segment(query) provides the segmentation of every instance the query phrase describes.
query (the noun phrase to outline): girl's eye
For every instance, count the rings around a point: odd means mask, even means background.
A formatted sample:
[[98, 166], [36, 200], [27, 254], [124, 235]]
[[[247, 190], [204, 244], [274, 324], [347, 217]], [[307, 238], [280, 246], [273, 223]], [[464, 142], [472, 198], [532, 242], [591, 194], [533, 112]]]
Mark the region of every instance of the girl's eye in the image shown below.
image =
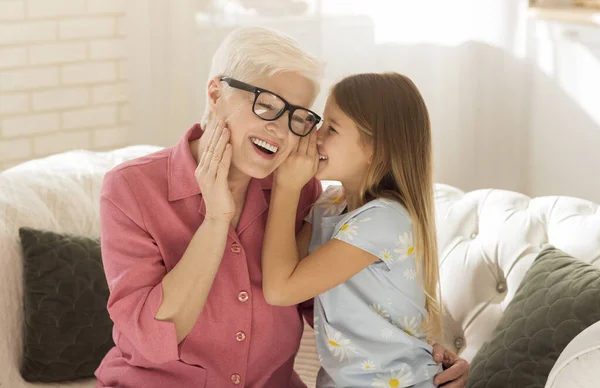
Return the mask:
[[328, 129], [331, 133], [332, 132], [337, 133], [337, 132], [333, 127], [329, 126]]

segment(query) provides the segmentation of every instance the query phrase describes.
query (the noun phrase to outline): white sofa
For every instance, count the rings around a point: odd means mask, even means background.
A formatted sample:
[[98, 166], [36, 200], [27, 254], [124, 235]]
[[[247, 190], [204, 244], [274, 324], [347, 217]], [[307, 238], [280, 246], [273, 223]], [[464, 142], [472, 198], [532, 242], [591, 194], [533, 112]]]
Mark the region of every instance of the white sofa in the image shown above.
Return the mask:
[[[439, 184], [435, 190], [439, 233], [442, 288], [444, 299], [445, 345], [470, 361], [482, 344], [488, 339], [536, 255], [546, 243], [550, 243], [578, 258], [600, 265], [600, 211], [598, 205], [581, 199], [562, 197], [531, 198], [519, 193], [488, 189], [465, 193], [456, 188]], [[18, 238], [18, 227], [25, 226], [95, 236], [99, 235], [99, 191], [104, 173], [120, 162], [156, 150], [149, 146], [135, 146], [104, 153], [73, 151], [26, 163], [0, 173], [0, 387], [12, 388], [37, 387], [92, 387], [95, 382], [90, 380], [70, 383], [33, 385], [23, 381], [19, 373], [19, 359], [21, 352], [22, 297], [20, 244]], [[547, 387], [598, 387], [600, 365], [600, 323], [589, 328], [572, 341], [562, 354], [549, 377]], [[314, 339], [310, 330], [306, 330], [296, 365], [298, 371], [309, 385], [313, 384], [318, 365], [314, 352]]]

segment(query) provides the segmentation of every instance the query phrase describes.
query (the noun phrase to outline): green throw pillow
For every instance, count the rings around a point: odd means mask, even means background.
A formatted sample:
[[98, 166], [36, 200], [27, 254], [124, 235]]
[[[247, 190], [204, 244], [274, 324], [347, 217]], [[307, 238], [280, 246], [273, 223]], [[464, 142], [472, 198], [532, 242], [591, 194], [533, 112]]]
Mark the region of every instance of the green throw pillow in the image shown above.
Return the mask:
[[549, 247], [542, 251], [531, 266], [493, 333], [491, 340], [481, 347], [472, 362], [468, 388], [543, 388], [551, 370], [562, 351], [580, 332], [600, 320], [600, 269], [576, 259], [553, 247]]
[[21, 365], [21, 374], [26, 381], [57, 382], [92, 377], [103, 357], [113, 345], [111, 332], [113, 324], [109, 317], [106, 307], [109, 293], [101, 259], [99, 239], [37, 230], [29, 228], [19, 229], [24, 261], [24, 320], [23, 357]]

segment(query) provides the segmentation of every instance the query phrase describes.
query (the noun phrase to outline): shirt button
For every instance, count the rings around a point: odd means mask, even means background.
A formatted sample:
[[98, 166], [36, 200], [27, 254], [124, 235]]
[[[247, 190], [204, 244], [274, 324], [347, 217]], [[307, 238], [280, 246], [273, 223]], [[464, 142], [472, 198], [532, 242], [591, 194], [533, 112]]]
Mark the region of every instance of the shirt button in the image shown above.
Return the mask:
[[236, 253], [236, 254], [241, 252], [241, 246], [237, 243], [234, 242], [231, 246], [231, 252]]
[[236, 333], [236, 340], [239, 342], [245, 341], [246, 337], [245, 333], [240, 331]]
[[231, 375], [231, 380], [233, 384], [238, 385], [241, 383], [241, 378], [239, 374], [236, 373]]
[[249, 298], [249, 296], [247, 292], [245, 291], [241, 291], [238, 295], [238, 300], [243, 303], [247, 301]]

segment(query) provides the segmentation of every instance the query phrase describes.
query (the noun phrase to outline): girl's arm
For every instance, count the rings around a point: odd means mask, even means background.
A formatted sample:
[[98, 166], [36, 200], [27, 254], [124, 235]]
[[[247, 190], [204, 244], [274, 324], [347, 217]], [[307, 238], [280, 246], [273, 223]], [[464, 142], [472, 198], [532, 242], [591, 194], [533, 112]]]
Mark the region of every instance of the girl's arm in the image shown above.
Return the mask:
[[272, 195], [266, 230], [262, 256], [263, 284], [263, 290], [265, 298], [269, 304], [283, 306], [291, 306], [312, 298], [344, 282], [378, 259], [376, 256], [350, 244], [334, 239], [328, 242], [311, 254], [300, 260], [302, 254], [307, 254], [312, 229], [312, 225], [306, 222], [298, 236], [297, 244], [294, 226], [295, 219], [300, 193], [296, 190], [289, 190], [283, 187], [274, 187]]
[[308, 252], [312, 234], [312, 224], [305, 221], [301, 229], [296, 236], [296, 244], [299, 260], [301, 260], [308, 256]]

